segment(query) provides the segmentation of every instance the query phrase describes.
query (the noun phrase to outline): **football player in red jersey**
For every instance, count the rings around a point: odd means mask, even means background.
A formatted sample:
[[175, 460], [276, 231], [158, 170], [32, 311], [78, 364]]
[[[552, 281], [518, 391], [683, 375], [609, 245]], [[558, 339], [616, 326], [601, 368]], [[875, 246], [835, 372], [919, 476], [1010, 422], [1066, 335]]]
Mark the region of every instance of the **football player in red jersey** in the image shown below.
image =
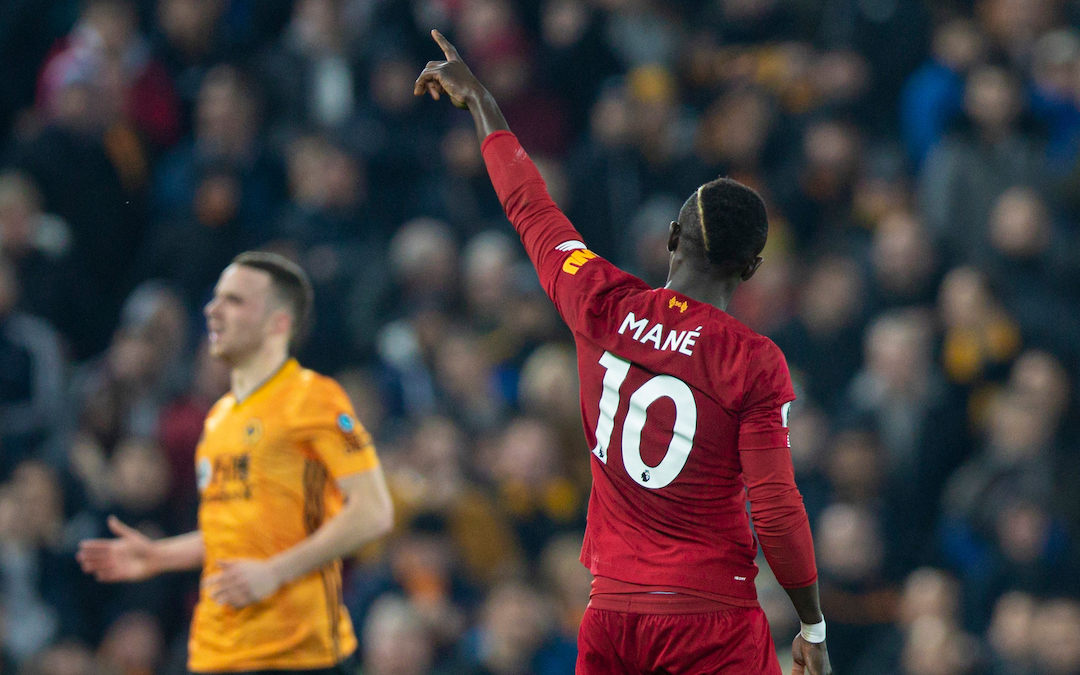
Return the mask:
[[537, 170], [508, 127], [496, 103], [441, 34], [432, 32], [446, 59], [429, 62], [416, 81], [414, 93], [448, 98], [473, 115], [487, 169], [505, 212], [519, 234], [543, 286], [576, 338], [585, 437], [592, 448], [593, 483], [581, 560], [594, 575], [592, 595], [579, 634], [578, 674], [775, 674], [780, 672], [767, 621], [756, 599], [756, 546], [745, 507], [748, 494], [754, 528], [768, 563], [793, 602], [804, 627], [793, 643], [794, 673], [831, 674], [819, 601], [812, 537], [803, 503], [795, 484], [788, 440], [787, 410], [795, 396], [781, 350], [724, 312], [735, 287], [757, 270], [767, 235], [766, 210], [758, 194], [724, 177], [701, 186], [687, 200], [669, 231], [670, 270], [666, 287], [656, 290], [592, 253], [550, 197]]

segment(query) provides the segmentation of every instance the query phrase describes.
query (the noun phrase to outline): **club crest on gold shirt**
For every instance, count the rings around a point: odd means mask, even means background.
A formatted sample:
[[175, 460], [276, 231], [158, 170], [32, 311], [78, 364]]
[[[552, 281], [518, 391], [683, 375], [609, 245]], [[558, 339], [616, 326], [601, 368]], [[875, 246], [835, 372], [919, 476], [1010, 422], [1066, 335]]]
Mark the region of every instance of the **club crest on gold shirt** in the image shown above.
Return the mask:
[[256, 445], [262, 438], [264, 429], [262, 421], [257, 418], [253, 418], [245, 425], [244, 432], [244, 441], [249, 445]]

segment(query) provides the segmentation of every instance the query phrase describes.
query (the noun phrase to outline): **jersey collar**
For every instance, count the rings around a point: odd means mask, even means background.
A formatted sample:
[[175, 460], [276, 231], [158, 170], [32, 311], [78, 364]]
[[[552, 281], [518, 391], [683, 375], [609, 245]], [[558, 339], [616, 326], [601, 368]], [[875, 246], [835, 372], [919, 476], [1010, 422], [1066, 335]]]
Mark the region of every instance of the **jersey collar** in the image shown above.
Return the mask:
[[300, 366], [298, 362], [295, 358], [289, 358], [285, 362], [278, 370], [259, 385], [243, 400], [238, 400], [234, 394], [230, 392], [234, 402], [234, 408], [238, 408], [254, 400], [261, 398], [267, 392], [273, 389], [280, 382], [284, 381], [299, 370]]

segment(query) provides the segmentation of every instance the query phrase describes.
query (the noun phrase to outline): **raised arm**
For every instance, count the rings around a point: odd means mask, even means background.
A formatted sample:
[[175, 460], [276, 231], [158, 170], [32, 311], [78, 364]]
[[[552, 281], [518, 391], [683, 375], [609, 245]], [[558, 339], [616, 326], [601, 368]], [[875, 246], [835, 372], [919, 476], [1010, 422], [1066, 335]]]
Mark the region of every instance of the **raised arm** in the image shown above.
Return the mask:
[[491, 133], [509, 128], [494, 98], [480, 83], [460, 57], [455, 47], [437, 30], [431, 30], [432, 36], [446, 57], [446, 61], [430, 61], [417, 79], [414, 88], [414, 95], [421, 95], [428, 91], [434, 100], [439, 100], [442, 95], [447, 95], [456, 107], [469, 110], [473, 117], [479, 139], [482, 143]]
[[508, 218], [518, 233], [546, 289], [558, 305], [552, 287], [568, 250], [558, 250], [561, 244], [576, 241], [579, 249], [585, 249], [580, 236], [552, 199], [538, 170], [512, 134], [495, 100], [471, 72], [452, 45], [437, 30], [431, 33], [448, 60], [429, 62], [416, 81], [414, 93], [418, 95], [428, 92], [437, 100], [445, 93], [457, 107], [469, 110], [473, 117], [485, 162], [494, 188]]
[[588, 250], [581, 236], [551, 198], [539, 171], [511, 132], [494, 99], [478, 81], [461, 59], [454, 47], [436, 30], [432, 34], [447, 60], [429, 62], [416, 81], [414, 94], [430, 93], [435, 100], [446, 94], [456, 106], [470, 111], [475, 123], [485, 163], [494, 188], [508, 218], [520, 237], [544, 289], [570, 328], [576, 331], [578, 315], [590, 303], [601, 303], [609, 291], [644, 286], [643, 282], [617, 269]]

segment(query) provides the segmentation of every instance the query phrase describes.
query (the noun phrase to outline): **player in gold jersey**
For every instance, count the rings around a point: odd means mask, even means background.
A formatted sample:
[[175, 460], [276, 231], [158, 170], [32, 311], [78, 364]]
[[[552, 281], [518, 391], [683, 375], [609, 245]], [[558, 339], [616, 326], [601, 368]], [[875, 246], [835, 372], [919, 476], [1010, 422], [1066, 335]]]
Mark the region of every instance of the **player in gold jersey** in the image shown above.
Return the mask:
[[201, 592], [192, 623], [189, 645], [189, 670], [198, 673], [273, 671], [334, 673], [357, 648], [356, 636], [341, 600], [341, 558], [392, 528], [392, 501], [370, 437], [357, 421], [347, 395], [335, 381], [305, 369], [289, 356], [290, 346], [303, 330], [311, 305], [311, 284], [302, 270], [281, 256], [252, 251], [238, 256], [221, 276], [206, 310], [210, 354], [231, 366], [231, 390], [210, 410], [195, 457], [200, 498], [198, 531], [153, 541], [111, 516], [108, 525], [117, 538], [82, 541], [77, 557], [83, 569], [103, 582], [138, 581], [166, 571], [202, 568]]

